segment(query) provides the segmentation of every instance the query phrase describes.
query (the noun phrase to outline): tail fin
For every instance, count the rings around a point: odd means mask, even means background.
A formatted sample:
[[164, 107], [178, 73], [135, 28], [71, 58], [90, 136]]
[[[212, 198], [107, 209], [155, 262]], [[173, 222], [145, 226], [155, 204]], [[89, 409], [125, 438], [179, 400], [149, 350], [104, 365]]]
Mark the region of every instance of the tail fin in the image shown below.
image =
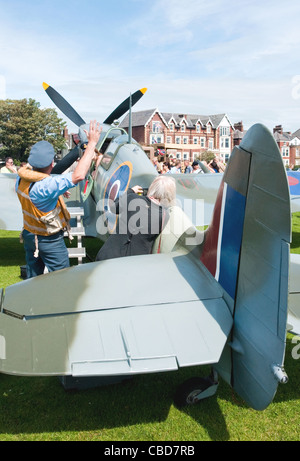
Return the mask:
[[225, 349], [218, 370], [230, 383], [242, 398], [255, 409], [264, 409], [272, 401], [279, 381], [285, 379], [282, 370], [284, 358], [287, 313], [288, 287], [289, 243], [291, 239], [290, 198], [287, 177], [280, 153], [273, 136], [264, 126], [257, 124], [248, 131], [240, 146], [235, 148], [230, 159], [216, 202], [212, 222], [206, 235], [202, 250], [201, 260], [224, 289], [226, 299], [234, 317], [234, 323], [230, 347]]

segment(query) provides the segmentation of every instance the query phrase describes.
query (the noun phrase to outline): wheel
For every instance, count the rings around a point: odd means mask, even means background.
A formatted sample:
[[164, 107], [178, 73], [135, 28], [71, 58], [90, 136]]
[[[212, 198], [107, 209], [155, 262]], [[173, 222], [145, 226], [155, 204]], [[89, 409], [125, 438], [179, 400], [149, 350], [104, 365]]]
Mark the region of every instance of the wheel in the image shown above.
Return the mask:
[[181, 384], [178, 388], [175, 394], [174, 398], [174, 402], [176, 406], [180, 408], [184, 406], [193, 405], [198, 402], [201, 398], [196, 397], [212, 385], [212, 382], [206, 378], [195, 377], [189, 379]]

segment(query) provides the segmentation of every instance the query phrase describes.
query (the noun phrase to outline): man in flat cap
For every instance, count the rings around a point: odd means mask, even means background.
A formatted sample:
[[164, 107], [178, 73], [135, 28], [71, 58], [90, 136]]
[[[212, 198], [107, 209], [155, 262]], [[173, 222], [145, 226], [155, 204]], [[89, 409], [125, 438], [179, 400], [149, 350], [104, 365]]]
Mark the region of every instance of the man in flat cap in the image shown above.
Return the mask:
[[62, 175], [50, 176], [54, 163], [55, 152], [52, 145], [46, 141], [41, 141], [32, 146], [28, 160], [30, 167], [20, 168], [18, 172], [19, 177], [16, 184], [16, 190], [22, 207], [23, 217], [23, 226], [22, 235], [26, 256], [27, 278], [43, 274], [46, 265], [49, 272], [69, 267], [69, 261], [68, 252], [64, 240], [64, 230], [69, 228], [69, 222], [70, 216], [67, 210], [62, 197], [69, 189], [74, 187], [85, 178], [94, 157], [96, 146], [100, 136], [101, 130], [98, 122], [92, 121], [87, 134], [88, 140], [88, 145], [74, 172]]

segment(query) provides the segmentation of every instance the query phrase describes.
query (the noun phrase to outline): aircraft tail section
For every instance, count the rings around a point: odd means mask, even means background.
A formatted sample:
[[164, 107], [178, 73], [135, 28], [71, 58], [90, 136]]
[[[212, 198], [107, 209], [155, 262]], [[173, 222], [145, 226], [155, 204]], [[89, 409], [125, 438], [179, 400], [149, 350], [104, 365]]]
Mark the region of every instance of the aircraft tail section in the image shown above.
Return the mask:
[[215, 206], [212, 222], [206, 233], [200, 259], [224, 289], [224, 296], [232, 312], [234, 320], [230, 341], [225, 348], [220, 362], [216, 367], [218, 371], [250, 406], [258, 410], [266, 408], [273, 399], [279, 382], [284, 382], [286, 378], [283, 368], [287, 316], [289, 252], [289, 243], [291, 239], [291, 228], [290, 201], [287, 177], [280, 153], [272, 135], [264, 126], [257, 124], [248, 131], [240, 146], [235, 148], [232, 154], [220, 188]]

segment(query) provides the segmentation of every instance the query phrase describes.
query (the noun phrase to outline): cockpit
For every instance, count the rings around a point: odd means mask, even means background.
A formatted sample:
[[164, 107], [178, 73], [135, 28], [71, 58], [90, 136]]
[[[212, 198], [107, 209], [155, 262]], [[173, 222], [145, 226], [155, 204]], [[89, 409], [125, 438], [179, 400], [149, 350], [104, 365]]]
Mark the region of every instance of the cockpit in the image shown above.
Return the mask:
[[[111, 127], [108, 128], [107, 131], [104, 131], [107, 126], [103, 125], [103, 129], [97, 146], [98, 151], [102, 153], [103, 155], [100, 165], [106, 170], [108, 170], [120, 146], [128, 142], [129, 138], [128, 134], [123, 128]], [[133, 139], [131, 142], [135, 142]]]

